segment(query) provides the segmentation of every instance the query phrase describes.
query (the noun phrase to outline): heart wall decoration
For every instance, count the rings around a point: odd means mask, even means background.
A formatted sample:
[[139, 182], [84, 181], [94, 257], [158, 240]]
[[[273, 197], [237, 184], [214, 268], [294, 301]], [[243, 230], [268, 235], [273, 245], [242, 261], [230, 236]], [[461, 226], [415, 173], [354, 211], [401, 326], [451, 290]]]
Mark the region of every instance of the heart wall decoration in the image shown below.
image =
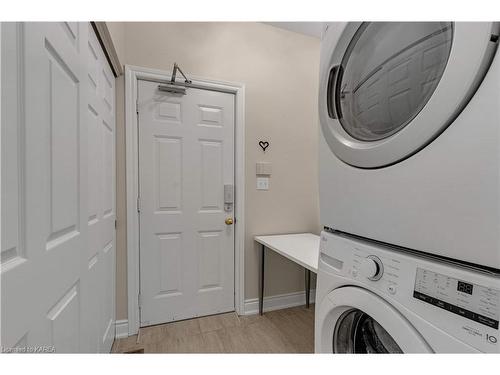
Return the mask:
[[259, 141], [259, 145], [265, 153], [266, 150], [269, 146], [269, 142], [265, 141]]

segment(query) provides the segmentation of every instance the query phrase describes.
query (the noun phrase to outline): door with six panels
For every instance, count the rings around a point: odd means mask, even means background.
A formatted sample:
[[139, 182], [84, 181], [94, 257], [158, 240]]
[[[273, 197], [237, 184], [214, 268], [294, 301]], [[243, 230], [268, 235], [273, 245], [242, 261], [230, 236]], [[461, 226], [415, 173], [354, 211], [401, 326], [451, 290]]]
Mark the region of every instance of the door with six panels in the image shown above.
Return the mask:
[[158, 90], [158, 83], [140, 80], [138, 84], [139, 149], [140, 239], [140, 325], [145, 326], [234, 310], [234, 226], [231, 221], [235, 205], [224, 206], [224, 189], [234, 185], [234, 94], [191, 88], [187, 88], [185, 96]]
[[109, 352], [114, 338], [115, 291], [115, 152], [114, 77], [90, 23], [1, 23], [2, 92], [2, 166], [1, 321], [1, 342], [3, 351]]

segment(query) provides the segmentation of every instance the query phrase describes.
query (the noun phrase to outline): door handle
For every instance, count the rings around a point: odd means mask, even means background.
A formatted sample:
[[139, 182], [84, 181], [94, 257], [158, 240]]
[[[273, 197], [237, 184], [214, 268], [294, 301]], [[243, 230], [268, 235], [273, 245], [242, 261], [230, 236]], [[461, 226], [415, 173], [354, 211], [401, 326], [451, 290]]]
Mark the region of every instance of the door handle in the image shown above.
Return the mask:
[[338, 79], [341, 74], [341, 65], [334, 65], [330, 70], [328, 78], [326, 99], [327, 101], [327, 109], [329, 117], [333, 119], [337, 119], [338, 117], [336, 105], [336, 101], [335, 92], [337, 84]]
[[230, 217], [225, 219], [225, 224], [228, 225], [232, 225], [233, 223], [233, 218]]

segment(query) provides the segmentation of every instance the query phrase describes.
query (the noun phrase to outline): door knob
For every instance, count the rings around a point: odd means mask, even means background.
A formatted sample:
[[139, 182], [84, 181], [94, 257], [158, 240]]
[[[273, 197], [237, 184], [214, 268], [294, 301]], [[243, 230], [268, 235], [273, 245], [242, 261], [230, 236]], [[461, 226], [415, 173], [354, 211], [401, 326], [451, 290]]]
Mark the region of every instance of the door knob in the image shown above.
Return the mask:
[[233, 223], [233, 218], [230, 217], [225, 219], [225, 224], [228, 225], [232, 225]]

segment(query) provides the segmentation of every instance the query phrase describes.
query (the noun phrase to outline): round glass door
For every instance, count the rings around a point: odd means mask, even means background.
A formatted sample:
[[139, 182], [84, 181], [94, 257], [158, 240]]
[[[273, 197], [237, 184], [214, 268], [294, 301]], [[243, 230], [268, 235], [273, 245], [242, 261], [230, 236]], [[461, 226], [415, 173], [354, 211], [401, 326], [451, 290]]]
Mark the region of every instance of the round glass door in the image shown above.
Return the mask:
[[395, 164], [422, 150], [456, 120], [478, 89], [490, 66], [497, 50], [500, 23], [482, 22], [373, 22], [366, 23], [350, 22], [331, 25], [324, 34], [321, 47], [319, 99], [319, 114], [323, 137], [331, 151], [342, 161], [354, 167], [367, 168], [381, 168]]
[[391, 136], [407, 125], [423, 108], [435, 90], [444, 72], [451, 50], [453, 35], [453, 25], [449, 22], [376, 22], [361, 24], [347, 48], [341, 63], [336, 86], [331, 88], [335, 93], [337, 115], [344, 130], [355, 139], [362, 141], [375, 141]]
[[369, 315], [357, 309], [353, 309], [345, 312], [338, 320], [334, 330], [333, 341], [333, 345], [334, 353], [372, 354], [404, 353], [388, 332], [374, 319]]
[[[433, 351], [423, 337], [401, 313], [385, 300], [376, 294], [364, 288], [353, 286], [343, 286], [335, 289], [323, 297], [318, 296], [317, 307], [315, 318], [316, 323], [315, 334], [315, 352], [320, 353], [424, 353]], [[320, 262], [320, 273], [323, 267]]]

